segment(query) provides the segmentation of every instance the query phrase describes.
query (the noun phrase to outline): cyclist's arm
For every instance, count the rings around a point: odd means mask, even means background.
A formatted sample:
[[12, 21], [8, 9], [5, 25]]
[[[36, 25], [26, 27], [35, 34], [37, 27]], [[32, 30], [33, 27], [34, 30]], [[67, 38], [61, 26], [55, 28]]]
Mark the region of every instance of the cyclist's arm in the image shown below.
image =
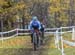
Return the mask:
[[32, 20], [29, 25], [29, 30], [33, 29], [32, 28]]

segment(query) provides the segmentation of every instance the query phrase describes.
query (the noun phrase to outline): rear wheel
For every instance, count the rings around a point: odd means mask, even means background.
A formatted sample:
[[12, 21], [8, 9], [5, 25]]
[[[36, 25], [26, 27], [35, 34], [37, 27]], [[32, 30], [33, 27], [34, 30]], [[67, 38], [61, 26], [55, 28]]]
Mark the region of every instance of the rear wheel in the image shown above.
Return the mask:
[[34, 33], [33, 36], [33, 38], [34, 50], [38, 50], [36, 49], [40, 47], [42, 38], [41, 39], [41, 34], [37, 33]]
[[37, 50], [37, 36], [35, 32], [33, 35], [33, 42], [34, 50]]

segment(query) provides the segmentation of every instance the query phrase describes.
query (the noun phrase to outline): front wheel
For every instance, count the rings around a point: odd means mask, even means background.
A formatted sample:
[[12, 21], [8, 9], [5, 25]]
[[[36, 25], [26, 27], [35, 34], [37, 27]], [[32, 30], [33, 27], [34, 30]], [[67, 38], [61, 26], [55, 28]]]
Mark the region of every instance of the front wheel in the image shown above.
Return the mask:
[[34, 45], [34, 51], [38, 50], [37, 49], [37, 45], [35, 43]]

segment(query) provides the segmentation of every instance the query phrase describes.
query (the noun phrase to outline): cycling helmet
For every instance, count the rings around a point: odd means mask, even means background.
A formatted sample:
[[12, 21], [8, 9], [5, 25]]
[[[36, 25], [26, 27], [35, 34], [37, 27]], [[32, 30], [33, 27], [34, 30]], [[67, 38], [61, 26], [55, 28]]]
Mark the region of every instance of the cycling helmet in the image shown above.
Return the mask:
[[37, 17], [38, 16], [33, 16], [32, 19], [32, 20], [36, 21], [34, 20], [38, 20]]

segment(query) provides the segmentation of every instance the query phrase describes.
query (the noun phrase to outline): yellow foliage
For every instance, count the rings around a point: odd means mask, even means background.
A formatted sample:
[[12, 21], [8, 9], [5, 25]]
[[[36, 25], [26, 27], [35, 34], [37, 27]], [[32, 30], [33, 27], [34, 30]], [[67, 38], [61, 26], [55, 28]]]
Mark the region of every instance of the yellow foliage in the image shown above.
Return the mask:
[[5, 7], [3, 8], [10, 7], [11, 7], [12, 3], [13, 2], [10, 3], [9, 1], [5, 0], [0, 0], [0, 8], [1, 8]]
[[60, 2], [60, 0], [50, 0], [51, 4], [53, 1], [53, 3]]
[[65, 1], [67, 0], [62, 1], [64, 0], [59, 1], [61, 0], [50, 0], [51, 5], [50, 6], [48, 10], [49, 10], [49, 12], [55, 13], [56, 12], [68, 9], [71, 7], [69, 5], [70, 1], [70, 0]]
[[0, 6], [4, 5], [8, 5], [6, 1], [4, 0], [0, 0]]
[[14, 7], [20, 9], [27, 7], [26, 6], [25, 4], [24, 4], [18, 4]]

